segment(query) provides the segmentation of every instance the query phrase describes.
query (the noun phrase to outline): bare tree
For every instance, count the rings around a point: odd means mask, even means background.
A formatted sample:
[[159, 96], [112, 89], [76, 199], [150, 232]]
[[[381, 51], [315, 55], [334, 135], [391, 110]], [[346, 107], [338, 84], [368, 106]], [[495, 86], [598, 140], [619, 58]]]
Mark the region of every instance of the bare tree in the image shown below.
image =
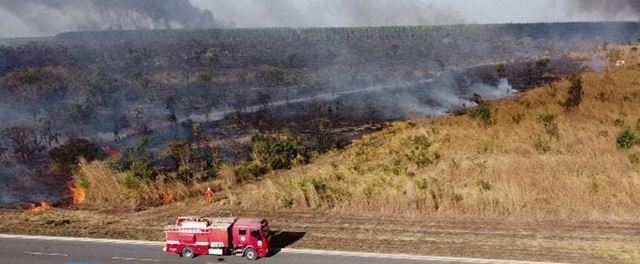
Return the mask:
[[13, 146], [13, 152], [16, 157], [20, 162], [25, 163], [29, 163], [34, 161], [37, 156], [43, 153], [46, 149], [46, 148], [38, 134], [35, 130], [29, 127], [23, 126], [14, 126], [4, 129], [2, 132], [2, 137], [10, 141]]

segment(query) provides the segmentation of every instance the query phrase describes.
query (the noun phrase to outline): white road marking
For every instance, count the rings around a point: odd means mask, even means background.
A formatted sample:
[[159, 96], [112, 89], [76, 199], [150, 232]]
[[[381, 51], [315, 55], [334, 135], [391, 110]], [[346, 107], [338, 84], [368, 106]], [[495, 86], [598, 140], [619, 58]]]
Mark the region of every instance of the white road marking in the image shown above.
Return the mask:
[[60, 256], [67, 257], [68, 255], [69, 254], [57, 253], [53, 253], [35, 252], [30, 252], [26, 251], [23, 253], [31, 255], [39, 255], [56, 256]]
[[136, 258], [118, 257], [112, 257], [112, 259], [117, 260], [137, 261], [154, 262], [159, 262], [159, 260], [151, 259], [142, 259]]
[[[426, 256], [420, 255], [398, 254], [390, 254], [355, 252], [337, 251], [306, 249], [295, 249], [289, 248], [275, 249], [271, 250], [278, 250], [282, 253], [297, 254], [307, 254], [324, 255], [371, 258], [390, 259], [422, 260], [454, 262], [468, 262], [481, 263], [504, 264], [564, 264], [562, 263], [542, 262], [524, 261], [485, 259], [448, 257]], [[140, 245], [161, 246], [165, 246], [165, 241], [143, 241], [129, 240], [107, 239], [84, 238], [64, 237], [36, 236], [0, 234], [0, 238], [27, 239], [59, 241], [91, 242], [106, 243]]]
[[10, 238], [38, 240], [62, 241], [83, 242], [111, 243], [118, 244], [141, 245], [147, 245], [158, 246], [165, 245], [165, 241], [145, 241], [131, 240], [109, 239], [83, 238], [69, 237], [63, 237], [41, 236], [14, 235], [4, 234], [0, 234], [0, 238]]

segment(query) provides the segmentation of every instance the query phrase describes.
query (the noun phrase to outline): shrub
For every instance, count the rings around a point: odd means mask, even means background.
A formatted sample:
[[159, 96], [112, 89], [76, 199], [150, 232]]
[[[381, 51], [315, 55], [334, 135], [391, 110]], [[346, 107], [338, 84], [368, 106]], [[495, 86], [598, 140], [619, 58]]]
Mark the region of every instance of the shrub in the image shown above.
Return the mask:
[[635, 152], [631, 154], [630, 153], [629, 158], [631, 163], [636, 164], [640, 164], [640, 152]]
[[282, 197], [280, 201], [281, 206], [286, 209], [291, 209], [294, 203], [294, 199], [290, 197]]
[[517, 113], [512, 115], [511, 114], [511, 119], [514, 124], [520, 124], [523, 120], [525, 118], [525, 114], [523, 113]]
[[125, 148], [121, 150], [119, 155], [112, 158], [108, 160], [108, 164], [110, 169], [120, 172], [124, 172], [130, 169], [131, 166], [136, 156], [135, 151], [131, 148]]
[[636, 130], [630, 127], [626, 127], [621, 131], [618, 134], [616, 141], [618, 147], [627, 149], [630, 148], [638, 142], [638, 136]]
[[80, 138], [72, 139], [59, 146], [52, 149], [49, 153], [50, 159], [58, 165], [64, 172], [70, 172], [77, 165], [81, 156], [89, 162], [98, 159], [102, 156], [100, 151], [95, 144], [86, 139]]
[[407, 159], [412, 162], [415, 163], [418, 168], [435, 164], [442, 158], [439, 152], [430, 152], [429, 149], [432, 145], [432, 144], [426, 136], [422, 135], [411, 139], [413, 145], [406, 155]]
[[450, 194], [450, 198], [452, 202], [457, 203], [459, 203], [463, 201], [464, 200], [464, 196], [463, 195], [459, 193], [454, 192]]
[[546, 113], [541, 115], [538, 119], [543, 125], [544, 127], [545, 133], [547, 133], [550, 137], [551, 138], [556, 137], [557, 139], [559, 130], [558, 127], [556, 120], [556, 116], [550, 113]]
[[197, 79], [201, 82], [206, 83], [210, 82], [213, 78], [213, 77], [210, 73], [206, 72], [201, 72], [196, 75]]
[[539, 136], [534, 140], [534, 146], [537, 151], [544, 154], [544, 153], [548, 153], [551, 149], [550, 142], [543, 139]]
[[485, 125], [490, 125], [493, 123], [492, 116], [492, 109], [490, 104], [486, 103], [482, 103], [475, 109], [471, 112], [471, 117], [474, 118], [480, 119]]
[[507, 76], [505, 64], [504, 63], [500, 63], [496, 65], [496, 71], [499, 77], [502, 78]]
[[153, 167], [149, 161], [141, 158], [138, 158], [133, 161], [129, 170], [129, 173], [131, 177], [137, 180], [144, 181], [151, 181], [155, 180], [156, 176], [156, 172], [154, 171]]
[[269, 169], [264, 164], [255, 162], [245, 162], [238, 165], [234, 168], [234, 172], [236, 175], [236, 182], [240, 182], [239, 183], [248, 181], [267, 173]]
[[610, 62], [615, 62], [621, 59], [622, 57], [622, 50], [618, 49], [612, 49], [607, 52], [607, 58], [608, 58]]
[[492, 189], [492, 185], [489, 181], [485, 180], [480, 180], [478, 183], [481, 189], [481, 190], [486, 191], [490, 191]]
[[582, 95], [584, 95], [581, 76], [575, 75], [570, 78], [570, 80], [572, 84], [568, 92], [568, 97], [563, 104], [565, 108], [569, 111], [573, 110], [579, 106], [581, 104], [582, 100]]
[[286, 169], [290, 169], [293, 164], [298, 163], [304, 163], [308, 162], [308, 155], [305, 149], [298, 139], [285, 136], [257, 136], [253, 138], [252, 152], [254, 157], [257, 161], [267, 165], [271, 170]]
[[310, 182], [314, 189], [318, 194], [323, 194], [326, 192], [327, 188], [326, 184], [320, 179], [315, 179], [315, 178], [310, 181]]
[[276, 86], [284, 84], [285, 78], [285, 72], [279, 68], [269, 67], [260, 69], [255, 76], [255, 80], [259, 85], [273, 87], [271, 86]]
[[422, 178], [423, 179], [416, 179], [414, 182], [415, 187], [420, 190], [426, 190], [428, 187], [428, 183], [426, 179]]

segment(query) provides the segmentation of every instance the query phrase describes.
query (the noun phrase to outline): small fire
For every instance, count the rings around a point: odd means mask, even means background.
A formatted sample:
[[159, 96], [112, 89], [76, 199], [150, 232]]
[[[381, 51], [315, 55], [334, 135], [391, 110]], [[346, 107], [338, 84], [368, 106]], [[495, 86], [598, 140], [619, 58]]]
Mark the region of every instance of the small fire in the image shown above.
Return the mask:
[[172, 202], [173, 202], [174, 198], [173, 195], [169, 194], [161, 194], [160, 197], [160, 202], [163, 204], [168, 204]]
[[114, 149], [109, 146], [104, 146], [103, 148], [102, 146], [102, 150], [107, 153], [110, 157], [116, 158], [120, 156], [120, 152], [119, 151]]
[[72, 198], [72, 204], [74, 205], [78, 205], [84, 202], [86, 195], [84, 189], [81, 188], [76, 185], [72, 185], [71, 187], [70, 185], [70, 191]]
[[34, 205], [36, 204], [30, 204], [28, 208], [29, 211], [32, 212], [37, 212], [50, 210], [52, 208], [49, 204], [45, 202], [41, 202], [41, 205], [39, 206]]

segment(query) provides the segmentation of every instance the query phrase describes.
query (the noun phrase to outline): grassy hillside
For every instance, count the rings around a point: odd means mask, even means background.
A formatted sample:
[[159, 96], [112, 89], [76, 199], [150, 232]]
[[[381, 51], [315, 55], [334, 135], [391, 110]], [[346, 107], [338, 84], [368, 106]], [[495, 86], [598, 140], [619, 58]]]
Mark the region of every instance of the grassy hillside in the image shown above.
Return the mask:
[[637, 144], [628, 149], [621, 148], [616, 144], [618, 135], [628, 126], [633, 133], [640, 124], [640, 78], [637, 74], [640, 63], [636, 48], [627, 49], [621, 54], [626, 64], [617, 68], [612, 62], [604, 72], [583, 74], [580, 78], [583, 90], [580, 104], [572, 109], [565, 107], [572, 82], [567, 78], [514, 97], [482, 106], [463, 115], [394, 123], [381, 132], [363, 137], [344, 150], [337, 150], [316, 159], [312, 164], [272, 174], [266, 180], [232, 190], [224, 203], [247, 208], [314, 210], [318, 209], [352, 213], [375, 212], [416, 215], [512, 217], [590, 220], [636, 220], [640, 215], [640, 148]]
[[[263, 216], [269, 219], [273, 228], [296, 239], [276, 239], [278, 247], [292, 247], [381, 252], [583, 263], [640, 263], [638, 228], [640, 197], [640, 145], [620, 148], [617, 143], [621, 130], [637, 131], [640, 117], [640, 53], [627, 46], [621, 56], [627, 63], [619, 68], [612, 61], [603, 72], [583, 74], [580, 78], [583, 91], [578, 107], [568, 109], [566, 105], [570, 89], [578, 82], [569, 78], [454, 116], [392, 123], [380, 132], [366, 136], [347, 147], [313, 158], [311, 164], [269, 174], [251, 183], [237, 184], [238, 176], [232, 166], [224, 165], [216, 180], [197, 185], [171, 184], [160, 181], [150, 185], [137, 185], [128, 173], [114, 173], [105, 160], [80, 164], [76, 179], [81, 187], [86, 187], [86, 199], [82, 205], [39, 212], [4, 210], [0, 216], [0, 232], [13, 233], [162, 240], [161, 227], [181, 215], [242, 216]], [[205, 204], [203, 193], [208, 185], [218, 190], [215, 204]], [[143, 200], [169, 204], [135, 212], [130, 209], [149, 203]]]
[[[239, 174], [241, 168], [251, 172], [253, 164], [223, 164], [210, 181], [172, 181], [164, 172], [142, 177], [155, 172], [149, 164], [132, 161], [127, 170], [115, 171], [118, 153], [105, 161], [81, 162], [75, 171], [74, 179], [85, 199], [81, 205], [53, 204], [54, 208], [47, 211], [0, 210], [0, 232], [29, 234], [163, 240], [162, 226], [173, 221], [177, 215], [266, 216], [275, 229], [298, 236], [299, 241], [291, 241], [293, 247], [364, 251], [589, 263], [640, 263], [639, 217], [640, 195], [640, 84], [640, 53], [636, 47], [608, 47], [607, 57], [612, 59], [603, 71], [562, 78], [556, 82], [495, 102], [486, 103], [458, 115], [429, 119], [415, 118], [408, 121], [385, 124], [382, 131], [364, 136], [343, 148], [313, 157], [311, 163], [249, 179]], [[190, 145], [175, 144], [173, 149], [180, 158], [192, 160]], [[205, 203], [202, 195], [208, 185], [217, 190], [215, 205]], [[614, 65], [619, 56], [627, 63], [621, 66]], [[180, 175], [186, 166], [180, 166], [175, 174]], [[242, 138], [249, 146], [252, 140], [247, 136]]]
[[[316, 210], [340, 213], [380, 213], [418, 216], [422, 215], [545, 219], [561, 220], [636, 221], [640, 215], [636, 209], [640, 206], [640, 148], [638, 143], [640, 120], [640, 79], [636, 74], [640, 64], [638, 48], [613, 48], [622, 52], [619, 56], [607, 56], [616, 59], [620, 57], [627, 63], [617, 67], [613, 59], [604, 71], [567, 77], [539, 88], [500, 101], [483, 103], [478, 107], [454, 116], [391, 123], [380, 132], [364, 136], [344, 149], [338, 149], [314, 158], [311, 164], [271, 173], [252, 183], [239, 185], [238, 168], [224, 166], [214, 181], [193, 186], [166, 183], [161, 179], [154, 185], [138, 184], [128, 173], [115, 173], [101, 162], [82, 163], [76, 179], [82, 187], [84, 181], [97, 184], [84, 184], [87, 190], [87, 206], [118, 205], [128, 204], [130, 209], [139, 204], [166, 203], [200, 195], [206, 185], [218, 189], [219, 206], [244, 209], [260, 208], [285, 212]], [[618, 141], [625, 129], [634, 138], [628, 148], [621, 147]]]

